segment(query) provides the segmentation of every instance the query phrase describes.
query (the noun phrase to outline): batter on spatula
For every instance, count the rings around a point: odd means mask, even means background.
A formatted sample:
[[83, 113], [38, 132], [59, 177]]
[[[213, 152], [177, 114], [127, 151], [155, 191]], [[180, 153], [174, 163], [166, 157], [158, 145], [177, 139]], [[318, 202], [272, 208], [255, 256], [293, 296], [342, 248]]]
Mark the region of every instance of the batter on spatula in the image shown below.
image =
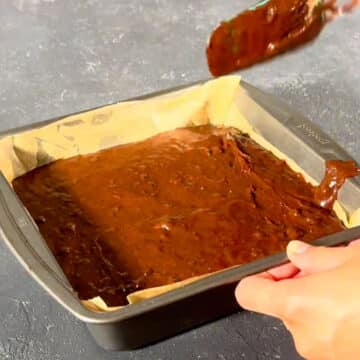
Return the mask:
[[336, 0], [323, 1], [311, 0], [263, 0], [256, 5], [241, 13], [232, 19], [221, 23], [211, 35], [207, 48], [207, 58], [210, 71], [214, 76], [220, 76], [236, 70], [244, 68], [273, 57], [286, 51], [293, 49], [310, 41], [317, 37], [325, 25], [341, 13], [350, 12], [359, 4], [360, 0], [354, 0], [341, 7], [336, 4]]

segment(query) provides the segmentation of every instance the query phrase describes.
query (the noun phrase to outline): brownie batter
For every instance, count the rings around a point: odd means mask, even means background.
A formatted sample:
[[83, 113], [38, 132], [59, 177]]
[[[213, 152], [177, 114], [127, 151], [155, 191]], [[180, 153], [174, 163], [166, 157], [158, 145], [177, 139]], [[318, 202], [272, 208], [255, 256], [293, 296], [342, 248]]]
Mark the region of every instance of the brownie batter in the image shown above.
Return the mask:
[[326, 163], [326, 169], [325, 176], [323, 180], [320, 185], [316, 188], [315, 195], [315, 201], [322, 207], [330, 209], [332, 208], [337, 198], [339, 190], [345, 182], [347, 178], [355, 177], [360, 174], [360, 168], [357, 167], [354, 161], [327, 160]]
[[210, 72], [216, 77], [260, 62], [312, 40], [320, 33], [325, 24], [325, 11], [336, 13], [337, 7], [334, 1], [320, 1], [311, 12], [309, 9], [308, 0], [267, 0], [259, 2], [256, 6], [245, 11], [229, 21], [221, 23], [211, 35], [207, 49], [207, 56]]
[[37, 223], [42, 234], [81, 300], [100, 296], [111, 306], [127, 304], [126, 295], [137, 290], [171, 283], [255, 260], [284, 250], [290, 239], [310, 241], [325, 235], [341, 231], [345, 228], [331, 210], [318, 205], [314, 196], [316, 188], [305, 182], [303, 176], [292, 171], [284, 161], [278, 159], [238, 130], [201, 126], [193, 128], [179, 129], [158, 135], [142, 142], [118, 146], [92, 154], [58, 161], [36, 169], [13, 181], [14, 189]]

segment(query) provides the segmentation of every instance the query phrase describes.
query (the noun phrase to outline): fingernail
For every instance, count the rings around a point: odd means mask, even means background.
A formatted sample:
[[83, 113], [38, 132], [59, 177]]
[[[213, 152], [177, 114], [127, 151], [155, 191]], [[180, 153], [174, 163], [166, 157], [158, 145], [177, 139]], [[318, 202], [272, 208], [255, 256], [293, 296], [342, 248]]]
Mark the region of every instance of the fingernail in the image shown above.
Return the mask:
[[310, 245], [301, 241], [295, 240], [289, 243], [287, 247], [287, 251], [294, 254], [301, 254], [305, 252], [310, 246]]

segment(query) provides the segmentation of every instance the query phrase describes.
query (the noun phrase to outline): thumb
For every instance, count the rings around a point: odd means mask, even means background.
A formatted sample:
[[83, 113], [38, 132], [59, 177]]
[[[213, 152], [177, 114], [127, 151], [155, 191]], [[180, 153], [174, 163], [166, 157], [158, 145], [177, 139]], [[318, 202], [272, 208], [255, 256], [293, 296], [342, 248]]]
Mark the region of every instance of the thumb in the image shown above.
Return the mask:
[[343, 264], [351, 257], [353, 248], [343, 247], [331, 248], [315, 246], [299, 241], [290, 241], [287, 247], [287, 254], [290, 261], [303, 272], [308, 273], [313, 273], [325, 271], [335, 268]]

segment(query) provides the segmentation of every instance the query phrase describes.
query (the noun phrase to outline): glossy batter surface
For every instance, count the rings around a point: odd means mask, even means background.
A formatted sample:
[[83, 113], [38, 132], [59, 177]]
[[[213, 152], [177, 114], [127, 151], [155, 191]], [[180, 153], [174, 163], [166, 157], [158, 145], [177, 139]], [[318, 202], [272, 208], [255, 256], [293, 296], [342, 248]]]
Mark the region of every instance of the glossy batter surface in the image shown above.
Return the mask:
[[119, 146], [93, 154], [58, 161], [32, 171], [13, 181], [15, 190], [37, 223], [40, 230], [80, 298], [85, 300], [99, 295], [111, 306], [126, 304], [126, 295], [136, 290], [167, 284], [254, 260], [283, 250], [290, 239], [310, 241], [325, 235], [343, 230], [343, 226], [331, 210], [319, 207], [314, 199], [315, 188], [304, 181], [302, 175], [294, 173], [288, 166], [241, 133], [232, 129], [218, 129], [208, 125], [194, 128], [180, 129], [161, 134], [142, 142]]
[[358, 176], [360, 173], [360, 168], [358, 168], [355, 162], [351, 160], [350, 161], [332, 160], [326, 160], [326, 168], [325, 175], [320, 185], [316, 188], [315, 195], [315, 200], [320, 206], [328, 209], [332, 208], [334, 204], [337, 199], [339, 191], [347, 179]]

